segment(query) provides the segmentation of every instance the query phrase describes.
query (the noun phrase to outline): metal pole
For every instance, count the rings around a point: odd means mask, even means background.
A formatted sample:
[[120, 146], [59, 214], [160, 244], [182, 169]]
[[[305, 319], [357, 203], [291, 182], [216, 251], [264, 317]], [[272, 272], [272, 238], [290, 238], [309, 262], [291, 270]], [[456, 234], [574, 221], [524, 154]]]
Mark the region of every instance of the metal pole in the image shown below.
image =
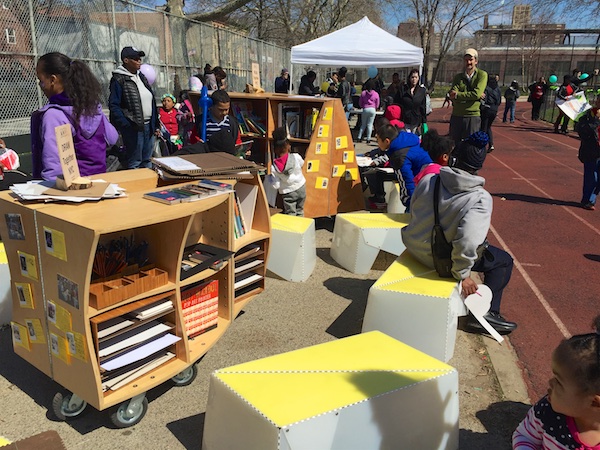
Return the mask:
[[117, 34], [116, 18], [115, 11], [115, 0], [111, 0], [112, 14], [113, 39], [114, 53], [114, 61], [118, 62], [120, 58], [119, 49], [119, 44]]
[[[33, 11], [33, 7], [32, 0], [28, 0], [29, 12], [30, 25], [31, 33], [32, 51], [34, 59], [34, 63], [37, 64], [38, 56], [36, 33], [35, 23]], [[43, 105], [43, 97], [41, 89], [38, 83], [36, 83], [36, 89], [38, 101], [38, 106], [41, 108]]]

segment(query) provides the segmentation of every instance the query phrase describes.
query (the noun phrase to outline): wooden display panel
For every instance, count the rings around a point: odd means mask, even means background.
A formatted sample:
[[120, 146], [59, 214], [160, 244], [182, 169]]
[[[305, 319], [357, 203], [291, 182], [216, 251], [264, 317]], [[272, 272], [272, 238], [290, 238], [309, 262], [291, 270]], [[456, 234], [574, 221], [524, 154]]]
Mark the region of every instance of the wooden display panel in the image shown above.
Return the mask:
[[304, 209], [304, 217], [319, 217], [332, 216], [340, 212], [364, 210], [364, 201], [351, 131], [340, 99], [324, 98], [295, 95], [275, 94], [251, 94], [229, 93], [233, 102], [252, 103], [255, 112], [265, 111], [264, 121], [267, 126], [268, 142], [260, 141], [260, 148], [264, 155], [260, 161], [265, 163], [270, 171], [272, 133], [279, 123], [279, 105], [283, 103], [287, 105], [297, 104], [300, 110], [305, 111], [312, 108], [319, 109], [319, 115], [310, 138], [290, 138], [294, 150], [301, 154], [305, 161], [303, 172], [307, 181], [306, 187], [307, 197]]
[[[39, 319], [46, 345], [38, 344], [29, 348], [15, 346], [17, 353], [63, 386], [101, 411], [138, 395], [168, 380], [194, 363], [221, 337], [243, 305], [234, 304], [234, 264], [226, 264], [218, 271], [208, 270], [182, 281], [179, 276], [183, 250], [189, 243], [205, 243], [234, 252], [245, 243], [259, 241], [266, 256], [270, 234], [268, 210], [262, 184], [257, 176], [244, 182], [258, 187], [252, 229], [245, 240], [236, 242], [233, 237], [233, 193], [211, 197], [196, 202], [168, 205], [144, 199], [145, 187], [153, 184], [152, 177], [147, 173], [139, 178], [126, 174], [125, 178], [141, 189], [125, 198], [77, 204], [20, 204], [7, 192], [0, 193], [0, 230], [8, 255], [11, 274], [15, 282], [30, 282], [36, 307], [26, 310], [15, 304], [15, 321], [31, 318]], [[127, 311], [166, 296], [172, 296], [174, 309], [164, 315], [164, 320], [175, 325], [172, 333], [183, 338], [171, 347], [177, 356], [115, 391], [102, 392], [102, 382], [97, 347], [97, 324], [108, 318], [122, 315]], [[99, 245], [121, 237], [148, 242], [148, 254], [151, 264], [167, 273], [167, 283], [124, 299], [113, 305], [96, 308], [90, 307], [89, 296], [95, 253]], [[189, 340], [184, 328], [180, 291], [186, 287], [186, 282], [197, 282], [212, 279], [219, 280], [218, 327]], [[26, 237], [22, 240], [6, 238], [10, 233], [3, 214], [19, 214]], [[21, 272], [18, 252], [30, 254], [35, 258], [37, 280], [27, 279]], [[47, 316], [48, 304], [53, 304], [54, 320], [49, 321]], [[120, 183], [118, 174], [108, 181]], [[13, 284], [13, 297], [20, 298]], [[61, 351], [51, 351], [58, 343]], [[253, 295], [244, 299], [244, 305]]]

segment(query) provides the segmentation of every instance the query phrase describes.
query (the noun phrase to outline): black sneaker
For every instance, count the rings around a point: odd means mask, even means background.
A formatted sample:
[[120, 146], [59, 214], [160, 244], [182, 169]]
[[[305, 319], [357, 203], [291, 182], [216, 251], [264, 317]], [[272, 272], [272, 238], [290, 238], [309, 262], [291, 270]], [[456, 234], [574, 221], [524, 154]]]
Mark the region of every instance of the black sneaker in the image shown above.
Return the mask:
[[[497, 332], [502, 335], [506, 335], [509, 334], [517, 328], [517, 323], [506, 320], [499, 312], [490, 311], [483, 316]], [[469, 317], [467, 323], [467, 327], [472, 330], [476, 332], [484, 333], [488, 332], [485, 329], [473, 315], [469, 314]]]

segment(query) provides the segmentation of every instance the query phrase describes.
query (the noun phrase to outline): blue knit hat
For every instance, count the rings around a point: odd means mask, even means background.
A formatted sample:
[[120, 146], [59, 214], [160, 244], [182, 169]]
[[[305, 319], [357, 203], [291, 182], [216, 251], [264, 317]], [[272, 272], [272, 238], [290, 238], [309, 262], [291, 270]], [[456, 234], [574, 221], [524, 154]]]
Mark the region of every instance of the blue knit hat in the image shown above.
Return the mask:
[[470, 171], [477, 171], [481, 169], [487, 154], [486, 147], [489, 141], [488, 134], [482, 131], [478, 131], [469, 136], [458, 144], [452, 153], [452, 156], [457, 159], [454, 165], [460, 168], [463, 167]]

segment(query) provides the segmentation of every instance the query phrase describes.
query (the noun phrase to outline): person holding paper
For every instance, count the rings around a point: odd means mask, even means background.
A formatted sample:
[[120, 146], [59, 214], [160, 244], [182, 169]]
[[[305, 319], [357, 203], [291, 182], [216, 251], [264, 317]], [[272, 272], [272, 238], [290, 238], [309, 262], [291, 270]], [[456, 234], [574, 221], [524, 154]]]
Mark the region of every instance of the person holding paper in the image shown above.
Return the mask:
[[[452, 244], [452, 276], [462, 284], [462, 294], [466, 297], [477, 292], [478, 287], [472, 276], [472, 272], [483, 272], [485, 284], [492, 290], [492, 300], [490, 310], [484, 317], [499, 334], [508, 334], [517, 328], [517, 324], [507, 320], [499, 313], [503, 291], [510, 279], [513, 266], [513, 258], [502, 249], [489, 245], [486, 238], [491, 223], [492, 197], [483, 187], [485, 179], [477, 175], [482, 166], [486, 156], [487, 136], [484, 132], [478, 131], [462, 141], [452, 152], [448, 167], [441, 167], [439, 174], [430, 174], [421, 179], [412, 195], [410, 223], [402, 229], [402, 239], [409, 253], [427, 267], [434, 268], [432, 252], [432, 232], [434, 225], [434, 188], [439, 177], [439, 221], [447, 241]], [[467, 325], [472, 331], [483, 332], [485, 328], [471, 315]]]
[[62, 167], [60, 162], [55, 131], [56, 126], [71, 124], [72, 137], [80, 175], [85, 176], [106, 172], [106, 148], [115, 144], [118, 139], [118, 132], [103, 114], [100, 101], [101, 85], [86, 64], [81, 61], [72, 59], [61, 53], [53, 52], [44, 55], [38, 60], [36, 71], [40, 87], [48, 99], [48, 103], [33, 114], [31, 118], [31, 132], [33, 177], [37, 179], [55, 180], [58, 175], [62, 175]]

